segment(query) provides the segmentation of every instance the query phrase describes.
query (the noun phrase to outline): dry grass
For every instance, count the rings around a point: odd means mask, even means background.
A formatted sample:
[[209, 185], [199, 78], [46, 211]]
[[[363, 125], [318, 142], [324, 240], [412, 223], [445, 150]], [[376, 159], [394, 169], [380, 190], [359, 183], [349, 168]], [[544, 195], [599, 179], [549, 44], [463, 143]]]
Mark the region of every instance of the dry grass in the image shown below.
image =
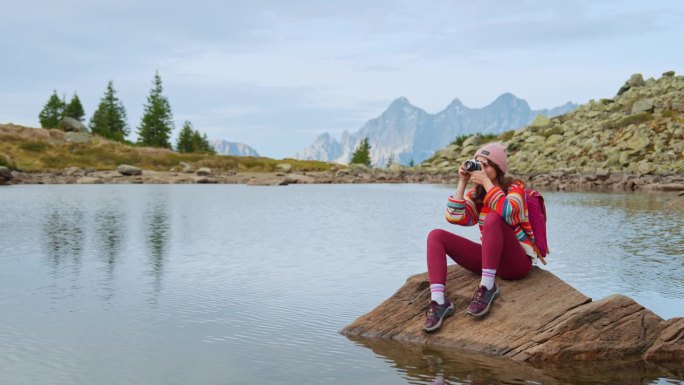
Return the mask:
[[291, 159], [279, 160], [260, 157], [242, 157], [201, 154], [182, 154], [166, 149], [133, 146], [94, 136], [92, 142], [82, 144], [65, 141], [65, 133], [61, 131], [0, 124], [0, 164], [30, 172], [55, 171], [70, 167], [87, 168], [97, 170], [111, 170], [122, 164], [130, 164], [147, 170], [166, 171], [180, 168], [180, 162], [191, 163], [195, 168], [204, 167], [225, 171], [229, 170], [258, 172], [276, 170], [277, 164], [285, 162], [291, 164], [294, 171], [325, 171], [337, 166], [329, 163], [314, 161], [303, 161]]

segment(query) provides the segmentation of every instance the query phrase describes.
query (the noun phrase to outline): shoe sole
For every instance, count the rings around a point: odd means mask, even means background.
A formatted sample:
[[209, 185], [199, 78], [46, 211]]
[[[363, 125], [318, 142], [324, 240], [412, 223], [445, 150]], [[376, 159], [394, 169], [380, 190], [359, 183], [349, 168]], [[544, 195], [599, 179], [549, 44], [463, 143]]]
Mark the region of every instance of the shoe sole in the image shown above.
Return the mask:
[[455, 313], [453, 301], [450, 306], [446, 311], [444, 315], [440, 318], [439, 322], [434, 326], [430, 328], [423, 328], [424, 331], [429, 333], [438, 330], [441, 326], [443, 322], [444, 319], [454, 314]]
[[474, 317], [481, 317], [487, 314], [491, 306], [491, 305], [494, 301], [499, 295], [500, 291], [500, 289], [497, 285], [497, 290], [494, 294], [492, 299], [486, 308], [480, 313], [473, 313], [467, 310], [466, 309], [466, 314], [470, 315]]

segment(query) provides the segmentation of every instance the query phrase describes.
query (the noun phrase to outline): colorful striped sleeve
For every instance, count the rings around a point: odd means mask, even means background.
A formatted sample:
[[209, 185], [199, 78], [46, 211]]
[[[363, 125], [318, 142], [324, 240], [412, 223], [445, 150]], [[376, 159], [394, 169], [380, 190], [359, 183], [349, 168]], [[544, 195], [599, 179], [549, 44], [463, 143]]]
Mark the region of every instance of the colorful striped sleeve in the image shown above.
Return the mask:
[[473, 190], [471, 190], [465, 195], [464, 199], [458, 200], [451, 196], [449, 197], [447, 205], [446, 220], [450, 223], [465, 226], [472, 226], [478, 223], [477, 219], [479, 215], [475, 204], [472, 198]]
[[485, 196], [484, 201], [484, 205], [488, 207], [493, 211], [499, 213], [506, 223], [512, 226], [520, 224], [525, 220], [524, 203], [524, 186], [515, 183], [510, 186], [507, 196], [499, 187], [492, 188]]

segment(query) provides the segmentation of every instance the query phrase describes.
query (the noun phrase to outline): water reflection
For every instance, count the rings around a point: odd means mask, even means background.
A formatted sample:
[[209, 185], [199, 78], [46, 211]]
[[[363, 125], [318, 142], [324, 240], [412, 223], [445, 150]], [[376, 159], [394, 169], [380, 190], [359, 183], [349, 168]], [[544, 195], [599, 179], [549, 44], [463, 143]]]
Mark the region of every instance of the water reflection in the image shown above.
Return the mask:
[[152, 202], [144, 214], [145, 235], [148, 258], [152, 269], [151, 271], [154, 278], [153, 285], [155, 293], [159, 293], [161, 290], [165, 263], [168, 246], [168, 241], [170, 230], [166, 200]]
[[357, 337], [348, 337], [357, 344], [373, 351], [375, 355], [389, 363], [410, 384], [528, 384], [532, 383], [556, 385], [565, 384], [614, 383], [625, 384], [645, 384], [652, 383], [660, 379], [672, 379], [669, 383], [682, 384], [678, 379], [684, 378], [684, 373], [680, 368], [655, 365], [640, 361], [628, 362], [616, 362], [584, 363], [564, 366], [552, 364], [546, 364], [538, 366], [495, 357], [418, 345], [410, 345], [388, 340], [374, 340]]
[[69, 262], [77, 274], [80, 270], [85, 235], [84, 226], [84, 214], [82, 210], [67, 206], [49, 209], [42, 226], [43, 235], [41, 239], [43, 242], [43, 247], [48, 257], [54, 273], [59, 271], [61, 266]]
[[[668, 212], [662, 207], [671, 197], [664, 194], [591, 194], [568, 193], [564, 194], [549, 194], [547, 205], [550, 210], [550, 242], [561, 252], [551, 255], [554, 265], [565, 264], [572, 259], [575, 263], [562, 266], [566, 277], [580, 281], [594, 281], [590, 288], [597, 288], [595, 282], [602, 283], [604, 279], [598, 279], [596, 272], [609, 276], [610, 280], [618, 281], [632, 293], [645, 292], [660, 293], [667, 298], [678, 298], [684, 285], [684, 216], [677, 212]], [[611, 294], [608, 289], [599, 287], [602, 295]], [[576, 243], [576, 239], [593, 240], [589, 243]], [[558, 229], [565, 230], [561, 235], [553, 232]]]
[[125, 232], [125, 225], [126, 219], [125, 214], [121, 209], [113, 207], [109, 207], [95, 211], [95, 233], [96, 249], [100, 254], [100, 259], [105, 263], [105, 279], [107, 290], [104, 300], [110, 300], [115, 291], [113, 285], [115, 268], [120, 257], [123, 240]]

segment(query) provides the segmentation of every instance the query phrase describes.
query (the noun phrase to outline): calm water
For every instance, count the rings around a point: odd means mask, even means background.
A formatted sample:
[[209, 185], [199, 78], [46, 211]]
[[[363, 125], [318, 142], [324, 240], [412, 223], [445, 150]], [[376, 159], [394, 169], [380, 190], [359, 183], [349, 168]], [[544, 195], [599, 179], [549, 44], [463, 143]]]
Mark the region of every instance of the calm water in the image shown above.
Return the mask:
[[[372, 341], [351, 341], [337, 333], [340, 329], [394, 293], [410, 274], [424, 272], [425, 235], [433, 228], [444, 228], [478, 239], [477, 229], [452, 226], [443, 220], [446, 199], [453, 187], [420, 185], [318, 185], [278, 187], [254, 187], [230, 185], [63, 185], [0, 187], [0, 384], [324, 384], [481, 383], [684, 383], [682, 368], [661, 368], [625, 363], [572, 370], [548, 366], [541, 368], [476, 355]], [[546, 193], [552, 254], [547, 268], [586, 294], [597, 299], [616, 292], [628, 295], [665, 318], [684, 316], [684, 215], [661, 209], [669, 195]]]

